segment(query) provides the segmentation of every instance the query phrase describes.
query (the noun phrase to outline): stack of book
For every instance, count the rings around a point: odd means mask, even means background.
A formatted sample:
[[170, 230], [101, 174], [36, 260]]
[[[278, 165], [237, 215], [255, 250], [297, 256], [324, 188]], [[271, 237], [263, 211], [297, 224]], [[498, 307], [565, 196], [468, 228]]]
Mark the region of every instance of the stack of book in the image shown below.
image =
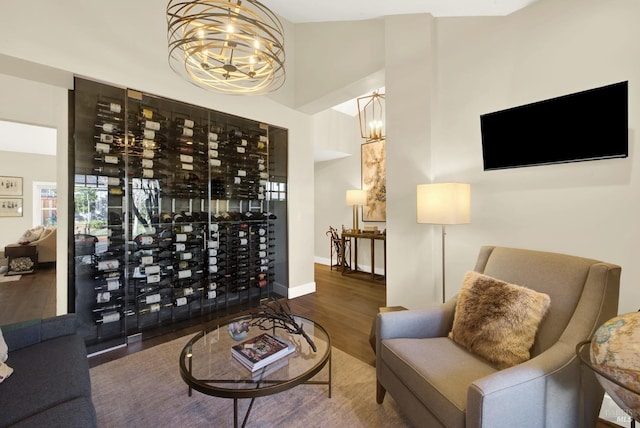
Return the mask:
[[281, 338], [273, 336], [267, 333], [263, 333], [255, 337], [246, 340], [232, 347], [232, 356], [250, 370], [254, 372], [294, 352], [296, 347]]

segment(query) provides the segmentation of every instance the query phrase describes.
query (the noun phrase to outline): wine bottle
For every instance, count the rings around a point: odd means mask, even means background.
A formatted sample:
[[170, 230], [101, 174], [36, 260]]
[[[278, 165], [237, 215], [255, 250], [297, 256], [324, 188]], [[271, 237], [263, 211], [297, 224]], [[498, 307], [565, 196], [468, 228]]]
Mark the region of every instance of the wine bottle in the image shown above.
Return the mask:
[[118, 103], [111, 102], [100, 100], [96, 103], [97, 111], [102, 113], [106, 113], [114, 115], [120, 115], [122, 112], [122, 105]]
[[121, 312], [113, 311], [111, 312], [104, 313], [100, 316], [94, 319], [95, 324], [106, 324], [116, 322], [120, 320], [122, 316]]

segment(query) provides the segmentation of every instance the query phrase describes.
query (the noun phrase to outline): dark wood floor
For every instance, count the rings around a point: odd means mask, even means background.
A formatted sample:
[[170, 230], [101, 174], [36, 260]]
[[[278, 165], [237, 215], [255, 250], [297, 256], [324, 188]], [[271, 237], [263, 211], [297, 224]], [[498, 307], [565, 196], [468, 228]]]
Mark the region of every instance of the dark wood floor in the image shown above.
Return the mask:
[[56, 315], [56, 274], [55, 263], [40, 264], [35, 273], [22, 275], [18, 281], [0, 282], [0, 325], [4, 325], [27, 320], [51, 317]]

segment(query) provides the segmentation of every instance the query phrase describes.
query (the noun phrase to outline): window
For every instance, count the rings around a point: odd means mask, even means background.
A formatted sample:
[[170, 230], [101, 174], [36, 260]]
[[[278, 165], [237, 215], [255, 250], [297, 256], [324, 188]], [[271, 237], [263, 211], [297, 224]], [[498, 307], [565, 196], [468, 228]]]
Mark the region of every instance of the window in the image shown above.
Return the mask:
[[40, 225], [47, 226], [57, 226], [57, 196], [56, 183], [44, 182], [34, 182], [33, 186], [34, 204], [34, 211], [33, 225], [36, 226]]

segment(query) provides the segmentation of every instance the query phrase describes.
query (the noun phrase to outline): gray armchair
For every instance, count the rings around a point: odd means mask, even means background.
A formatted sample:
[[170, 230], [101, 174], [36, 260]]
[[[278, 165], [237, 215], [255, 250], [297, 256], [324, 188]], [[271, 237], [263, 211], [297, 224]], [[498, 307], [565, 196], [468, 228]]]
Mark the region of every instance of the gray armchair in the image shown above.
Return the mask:
[[415, 425], [421, 427], [482, 427], [486, 428], [513, 427], [595, 427], [604, 392], [591, 371], [580, 364], [574, 349], [579, 342], [589, 339], [600, 325], [617, 314], [621, 268], [616, 265], [568, 255], [510, 248], [482, 246], [474, 271], [548, 294], [551, 300], [550, 308], [541, 323], [528, 361], [500, 370], [446, 337], [452, 328], [457, 296], [443, 304], [430, 309], [379, 313], [376, 320], [376, 343], [377, 401], [381, 404], [387, 391]]

